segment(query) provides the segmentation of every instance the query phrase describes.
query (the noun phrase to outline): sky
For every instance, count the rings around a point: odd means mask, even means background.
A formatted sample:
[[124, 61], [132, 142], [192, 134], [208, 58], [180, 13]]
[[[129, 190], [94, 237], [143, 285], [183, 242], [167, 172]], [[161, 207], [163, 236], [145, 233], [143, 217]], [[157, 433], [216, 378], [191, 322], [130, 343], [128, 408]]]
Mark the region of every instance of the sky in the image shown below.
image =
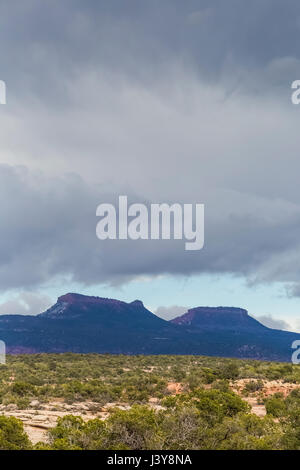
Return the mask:
[[[0, 79], [6, 81], [7, 104], [0, 107], [0, 313], [38, 314], [56, 301], [58, 296], [70, 291], [130, 301], [139, 298], [152, 311], [168, 319], [182, 313], [188, 308], [203, 305], [230, 305], [244, 308], [267, 325], [300, 331], [300, 197], [299, 180], [300, 108], [291, 102], [291, 83], [300, 78], [300, 4], [295, 0], [227, 0], [153, 1], [123, 0], [98, 1], [59, 0], [2, 0], [0, 7]], [[119, 195], [128, 195], [130, 202], [157, 203], [203, 203], [205, 207], [205, 243], [203, 250], [192, 252], [184, 251], [184, 241], [98, 240], [95, 234], [97, 204], [116, 201]]]

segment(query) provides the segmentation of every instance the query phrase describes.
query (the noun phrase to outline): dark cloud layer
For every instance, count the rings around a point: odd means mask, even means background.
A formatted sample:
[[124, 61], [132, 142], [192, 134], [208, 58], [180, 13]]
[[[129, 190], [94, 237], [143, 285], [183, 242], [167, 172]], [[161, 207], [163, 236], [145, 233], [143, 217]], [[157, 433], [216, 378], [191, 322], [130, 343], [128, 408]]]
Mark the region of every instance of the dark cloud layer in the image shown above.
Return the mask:
[[[299, 59], [300, 6], [296, 0], [259, 0], [248, 2], [236, 0], [197, 0], [186, 2], [175, 0], [144, 2], [136, 0], [106, 2], [102, 1], [56, 0], [49, 1], [31, 0], [22, 3], [9, 0], [4, 0], [0, 7], [0, 36], [1, 68], [3, 76], [14, 88], [18, 96], [22, 96], [26, 85], [28, 94], [38, 95], [41, 100], [56, 102], [66, 99], [63, 79], [66, 75], [70, 81], [85, 68], [103, 67], [136, 81], [141, 80], [148, 84], [171, 63], [193, 69], [200, 77], [208, 79], [212, 83], [222, 80], [228, 75], [232, 76], [231, 86], [240, 86], [254, 71], [259, 72], [274, 61], [284, 58]], [[273, 83], [280, 83], [280, 77], [274, 75], [268, 79]], [[257, 83], [257, 92], [263, 84]]]
[[[296, 293], [300, 273], [299, 252], [300, 210], [299, 175], [299, 109], [290, 103], [290, 83], [300, 77], [300, 5], [297, 1], [255, 0], [250, 3], [236, 0], [222, 1], [110, 1], [53, 1], [29, 0], [25, 2], [3, 1], [0, 7], [0, 78], [7, 81], [8, 104], [0, 109], [0, 285], [2, 290], [14, 288], [27, 289], [44, 284], [58, 277], [89, 285], [101, 282], [119, 283], [144, 275], [211, 273], [229, 273], [246, 277], [249, 283], [281, 281], [287, 283], [291, 294]], [[118, 194], [128, 194], [132, 201], [165, 202], [202, 202], [206, 207], [205, 248], [196, 253], [185, 252], [183, 242], [100, 242], [95, 235], [97, 204], [117, 199]]]
[[[0, 284], [2, 289], [30, 287], [39, 285], [59, 276], [89, 285], [100, 282], [119, 283], [143, 275], [180, 274], [187, 275], [200, 272], [221, 273], [233, 273], [247, 276], [254, 281], [285, 280], [293, 281], [299, 274], [299, 267], [294, 261], [299, 249], [298, 233], [300, 213], [298, 209], [277, 201], [276, 210], [272, 209], [272, 203], [254, 199], [249, 206], [248, 215], [244, 215], [245, 205], [233, 206], [227, 193], [220, 194], [218, 200], [223, 200], [223, 206], [211, 206], [206, 219], [206, 244], [203, 250], [196, 252], [184, 251], [184, 241], [154, 240], [111, 240], [101, 241], [96, 238], [96, 206], [102, 202], [116, 203], [116, 196], [102, 191], [95, 185], [88, 184], [78, 176], [71, 174], [60, 177], [46, 177], [42, 172], [32, 172], [25, 168], [2, 165], [0, 169], [0, 217], [2, 221], [0, 232]], [[128, 201], [149, 202], [132, 195]]]

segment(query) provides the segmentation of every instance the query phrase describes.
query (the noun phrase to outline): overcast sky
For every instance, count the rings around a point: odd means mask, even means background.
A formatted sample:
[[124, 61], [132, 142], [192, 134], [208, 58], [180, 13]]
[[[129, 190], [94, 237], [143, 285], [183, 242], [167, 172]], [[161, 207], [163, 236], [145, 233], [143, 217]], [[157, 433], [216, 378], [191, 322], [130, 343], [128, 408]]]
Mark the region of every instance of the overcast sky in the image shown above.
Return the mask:
[[[141, 298], [150, 307], [170, 317], [170, 310], [201, 305], [232, 305], [248, 308], [251, 314], [286, 322], [295, 329], [300, 318], [300, 157], [300, 107], [291, 104], [291, 83], [300, 77], [300, 3], [296, 0], [229, 0], [225, 1], [137, 0], [84, 1], [72, 0], [2, 0], [0, 7], [0, 78], [7, 84], [7, 104], [0, 107], [0, 313], [39, 313], [58, 296], [71, 290], [131, 300]], [[127, 194], [132, 202], [205, 203], [205, 247], [200, 252], [186, 252], [182, 241], [100, 242], [95, 235], [97, 205], [102, 202], [113, 202], [121, 194]]]

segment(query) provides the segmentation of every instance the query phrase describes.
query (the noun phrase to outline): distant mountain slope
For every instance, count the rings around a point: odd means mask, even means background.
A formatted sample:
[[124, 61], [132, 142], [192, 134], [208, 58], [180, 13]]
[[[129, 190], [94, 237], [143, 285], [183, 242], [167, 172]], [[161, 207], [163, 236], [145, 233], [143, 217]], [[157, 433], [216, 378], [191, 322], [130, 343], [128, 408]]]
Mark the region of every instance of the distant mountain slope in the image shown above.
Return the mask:
[[272, 329], [265, 326], [255, 319], [251, 317], [245, 309], [232, 307], [197, 307], [188, 310], [186, 313], [170, 321], [170, 323], [180, 326], [203, 341], [209, 350], [207, 342], [209, 338], [214, 338], [216, 349], [221, 350], [220, 356], [246, 357], [255, 359], [274, 360], [290, 361], [292, 352], [291, 345], [295, 339], [300, 339], [300, 335], [296, 333]]
[[177, 326], [170, 323], [158, 317], [146, 309], [141, 301], [136, 301], [128, 303], [112, 299], [85, 296], [78, 294], [67, 294], [58, 298], [57, 303], [45, 312], [35, 317], [31, 316], [9, 315], [0, 316], [0, 338], [6, 342], [8, 351], [15, 352], [63, 352], [68, 351], [85, 353], [90, 352], [108, 353], [141, 354], [176, 353], [176, 351], [185, 349], [187, 353], [197, 352], [197, 344], [190, 339], [190, 335]]
[[249, 316], [247, 310], [241, 308], [229, 307], [198, 307], [187, 310], [188, 312], [172, 320], [171, 323], [188, 327], [207, 329], [213, 328], [218, 329], [228, 329], [240, 331], [244, 330], [246, 331], [255, 330], [260, 331], [269, 329], [253, 318]]
[[286, 361], [290, 361], [292, 340], [300, 339], [300, 334], [269, 329], [250, 317], [245, 310], [228, 307], [219, 307], [215, 308], [201, 307], [189, 310], [186, 314], [169, 322], [158, 317], [145, 308], [142, 302], [137, 300], [128, 304], [118, 300], [87, 296], [71, 293], [58, 298], [57, 303], [45, 312], [36, 316], [6, 315], [0, 316], [0, 339], [5, 341], [9, 353], [41, 353], [60, 352], [134, 354], [193, 354]]

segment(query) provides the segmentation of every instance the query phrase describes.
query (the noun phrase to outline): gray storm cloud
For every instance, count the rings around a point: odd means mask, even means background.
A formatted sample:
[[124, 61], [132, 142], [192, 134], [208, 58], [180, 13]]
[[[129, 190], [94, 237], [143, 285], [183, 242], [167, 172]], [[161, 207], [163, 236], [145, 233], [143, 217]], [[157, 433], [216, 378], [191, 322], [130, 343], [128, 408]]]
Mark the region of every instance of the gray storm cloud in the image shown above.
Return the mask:
[[[233, 273], [246, 276], [253, 282], [278, 280], [293, 282], [299, 275], [298, 267], [294, 261], [299, 249], [298, 237], [300, 213], [298, 206], [279, 200], [274, 202], [233, 192], [221, 192], [215, 200], [216, 190], [211, 196], [210, 210], [206, 220], [206, 236], [208, 240], [203, 250], [196, 252], [186, 252], [183, 248], [184, 240], [111, 240], [101, 241], [96, 238], [96, 207], [99, 202], [115, 202], [115, 194], [104, 193], [98, 186], [86, 183], [83, 179], [73, 174], [50, 178], [39, 172], [32, 172], [25, 168], [0, 165], [0, 217], [2, 221], [0, 229], [0, 284], [2, 289], [21, 288], [32, 288], [59, 276], [88, 285], [100, 282], [115, 283], [124, 282], [139, 276], [169, 274], [188, 275], [194, 273]], [[138, 194], [129, 195], [131, 200], [137, 200]], [[233, 201], [240, 201], [236, 206]]]
[[[300, 170], [299, 151], [299, 109], [290, 103], [290, 82], [300, 78], [300, 54], [297, 47], [300, 33], [300, 4], [295, 1], [286, 2], [261, 0], [246, 4], [238, 1], [144, 2], [95, 2], [30, 0], [21, 4], [5, 1], [0, 5], [0, 26], [1, 78], [7, 82], [8, 104], [0, 109], [0, 240], [0, 285], [2, 290], [14, 288], [28, 289], [60, 276], [86, 284], [125, 282], [143, 275], [157, 276], [163, 274], [186, 275], [197, 273], [230, 273], [246, 277], [250, 283], [281, 281], [289, 284], [289, 292], [296, 292], [300, 271], [299, 259], [300, 199], [298, 176]], [[102, 244], [95, 238], [96, 208], [100, 202], [111, 202], [120, 194], [127, 194], [135, 202], [159, 202], [204, 203], [206, 207], [205, 248], [198, 253], [185, 253], [180, 242], [108, 241]]]

